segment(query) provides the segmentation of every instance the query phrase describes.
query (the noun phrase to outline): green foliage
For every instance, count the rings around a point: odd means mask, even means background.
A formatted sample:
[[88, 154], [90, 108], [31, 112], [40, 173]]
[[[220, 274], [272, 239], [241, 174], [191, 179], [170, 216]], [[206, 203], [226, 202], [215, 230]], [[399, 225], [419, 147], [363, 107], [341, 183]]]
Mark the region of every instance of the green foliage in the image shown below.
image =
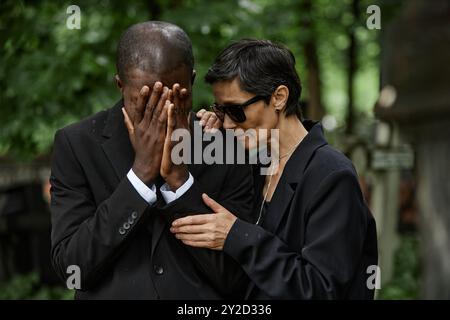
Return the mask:
[[122, 31], [129, 25], [149, 18], [138, 5], [131, 8], [119, 7], [110, 1], [97, 2], [94, 8], [88, 1], [79, 1], [78, 5], [82, 8], [81, 30], [71, 30], [66, 27], [66, 9], [71, 3], [45, 1], [32, 5], [19, 1], [6, 1], [2, 6], [0, 18], [0, 30], [7, 31], [1, 45], [0, 84], [2, 89], [0, 115], [2, 122], [0, 130], [0, 154], [8, 154], [20, 157], [29, 157], [48, 152], [56, 129], [109, 106], [119, 98], [119, 93], [114, 87], [113, 77], [115, 71], [114, 62], [116, 42]]
[[24, 275], [16, 275], [8, 283], [1, 284], [0, 288], [0, 300], [23, 300], [21, 299], [46, 300], [52, 299], [66, 300], [73, 299], [74, 291], [61, 287], [50, 287], [41, 285], [37, 273], [31, 273]]
[[420, 273], [418, 253], [418, 241], [415, 235], [406, 235], [401, 238], [400, 248], [399, 246], [395, 256], [394, 269], [394, 273], [390, 282], [382, 288], [378, 299], [396, 300], [411, 299], [419, 299], [420, 284], [419, 286]]
[[[308, 86], [303, 48], [306, 41], [312, 38], [317, 42], [318, 54], [321, 70], [323, 100], [327, 111], [336, 117], [340, 126], [344, 125], [347, 100], [346, 93], [346, 50], [348, 46], [348, 28], [354, 22], [349, 14], [350, 1], [314, 0], [310, 13], [302, 9], [303, 0], [236, 0], [222, 1], [188, 0], [184, 1], [170, 0], [137, 1], [130, 3], [109, 0], [95, 1], [79, 0], [76, 4], [81, 8], [81, 30], [70, 30], [66, 28], [67, 7], [73, 3], [47, 0], [38, 2], [3, 0], [0, 4], [0, 116], [2, 123], [0, 130], [0, 156], [5, 155], [19, 159], [28, 159], [50, 152], [54, 133], [57, 129], [110, 106], [121, 97], [114, 83], [116, 45], [121, 33], [131, 24], [151, 19], [170, 21], [183, 27], [192, 39], [196, 61], [197, 78], [194, 84], [194, 110], [212, 103], [211, 89], [204, 83], [203, 78], [214, 57], [231, 41], [246, 37], [266, 38], [283, 43], [292, 49], [297, 59], [297, 67], [303, 83], [303, 97], [308, 98]], [[356, 25], [360, 56], [355, 102], [358, 110], [367, 114], [374, 104], [378, 90], [378, 64], [379, 48], [377, 31], [370, 31], [365, 28], [365, 9], [370, 1], [360, 1], [360, 15]], [[305, 22], [313, 22], [313, 28], [304, 27]]]

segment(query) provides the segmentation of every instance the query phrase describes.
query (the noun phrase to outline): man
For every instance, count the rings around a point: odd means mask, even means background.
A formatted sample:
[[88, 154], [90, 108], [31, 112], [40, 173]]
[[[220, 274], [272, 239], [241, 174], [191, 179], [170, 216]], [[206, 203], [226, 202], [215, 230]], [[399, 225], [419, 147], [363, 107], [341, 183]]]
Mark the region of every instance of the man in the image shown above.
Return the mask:
[[[249, 220], [252, 203], [252, 182], [250, 168], [246, 166], [204, 165], [172, 165], [166, 137], [167, 122], [170, 110], [176, 109], [177, 126], [188, 126], [187, 108], [191, 108], [191, 91], [195, 75], [191, 43], [184, 31], [175, 25], [162, 22], [145, 22], [131, 27], [123, 34], [118, 44], [116, 81], [123, 97], [115, 106], [58, 131], [55, 136], [51, 178], [52, 248], [51, 252], [54, 268], [62, 279], [67, 279], [69, 266], [78, 266], [81, 272], [81, 287], [74, 296], [80, 299], [213, 299], [239, 296], [234, 285], [245, 275], [233, 260], [222, 253], [185, 246], [170, 233], [168, 227], [175, 218], [194, 212], [210, 213], [200, 196], [204, 192], [210, 194], [238, 213], [242, 219]], [[122, 113], [123, 106], [129, 128], [128, 134]], [[190, 130], [194, 125], [191, 117]]]

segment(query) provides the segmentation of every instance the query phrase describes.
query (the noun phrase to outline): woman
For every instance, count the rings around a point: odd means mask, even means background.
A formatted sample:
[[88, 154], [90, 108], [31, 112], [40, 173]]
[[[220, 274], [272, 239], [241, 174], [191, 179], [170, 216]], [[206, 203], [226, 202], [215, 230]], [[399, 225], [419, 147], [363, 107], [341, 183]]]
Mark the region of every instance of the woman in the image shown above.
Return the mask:
[[[258, 195], [255, 207], [257, 223], [253, 224], [241, 220], [204, 193], [203, 200], [212, 210], [212, 214], [187, 216], [174, 221], [170, 230], [186, 245], [224, 251], [235, 259], [245, 271], [251, 281], [245, 298], [256, 299], [373, 299], [373, 292], [368, 285], [368, 267], [377, 264], [377, 243], [375, 222], [363, 199], [354, 167], [345, 156], [328, 145], [324, 137], [321, 125], [310, 121], [301, 122], [299, 102], [301, 91], [300, 81], [295, 69], [295, 58], [288, 49], [265, 40], [242, 40], [227, 47], [217, 58], [204, 79], [212, 85], [215, 101], [214, 110], [223, 123], [223, 128], [241, 132], [252, 128], [261, 133], [264, 129], [277, 129], [279, 134], [278, 168], [265, 176], [258, 175], [259, 170], [255, 170], [255, 187]], [[247, 149], [255, 148], [256, 144], [239, 136]], [[261, 134], [256, 134], [256, 142], [262, 142], [265, 137]]]

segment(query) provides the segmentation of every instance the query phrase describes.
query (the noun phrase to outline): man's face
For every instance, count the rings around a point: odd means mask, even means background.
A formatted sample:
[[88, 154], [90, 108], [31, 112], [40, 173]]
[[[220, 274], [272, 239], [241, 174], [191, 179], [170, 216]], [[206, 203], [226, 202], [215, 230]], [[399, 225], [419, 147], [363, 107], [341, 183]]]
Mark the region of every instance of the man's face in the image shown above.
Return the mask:
[[159, 81], [171, 89], [175, 83], [180, 84], [181, 88], [186, 88], [188, 92], [188, 101], [187, 105], [190, 111], [192, 107], [192, 86], [194, 73], [191, 74], [189, 69], [186, 65], [182, 65], [174, 70], [163, 74], [157, 74], [140, 70], [141, 69], [135, 69], [128, 71], [128, 77], [125, 83], [119, 80], [119, 86], [122, 92], [125, 108], [132, 121], [134, 120], [140, 90], [146, 85], [150, 88], [150, 94], [155, 82]]

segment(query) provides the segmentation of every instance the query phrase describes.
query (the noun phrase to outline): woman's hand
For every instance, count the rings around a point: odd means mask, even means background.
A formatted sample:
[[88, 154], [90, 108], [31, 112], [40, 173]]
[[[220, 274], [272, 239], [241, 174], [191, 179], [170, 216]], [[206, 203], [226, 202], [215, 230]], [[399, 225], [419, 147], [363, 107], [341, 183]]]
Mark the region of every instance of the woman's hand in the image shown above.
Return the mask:
[[237, 217], [208, 196], [204, 193], [202, 197], [205, 204], [214, 211], [210, 214], [194, 215], [181, 218], [174, 221], [170, 230], [179, 239], [185, 244], [190, 246], [206, 248], [216, 250], [222, 250], [227, 236]]
[[204, 127], [205, 131], [205, 132], [209, 132], [214, 133], [214, 132], [222, 127], [222, 123], [220, 119], [217, 117], [215, 113], [210, 111], [206, 111], [205, 109], [200, 109], [196, 114], [197, 118], [201, 119], [200, 120], [200, 125]]

